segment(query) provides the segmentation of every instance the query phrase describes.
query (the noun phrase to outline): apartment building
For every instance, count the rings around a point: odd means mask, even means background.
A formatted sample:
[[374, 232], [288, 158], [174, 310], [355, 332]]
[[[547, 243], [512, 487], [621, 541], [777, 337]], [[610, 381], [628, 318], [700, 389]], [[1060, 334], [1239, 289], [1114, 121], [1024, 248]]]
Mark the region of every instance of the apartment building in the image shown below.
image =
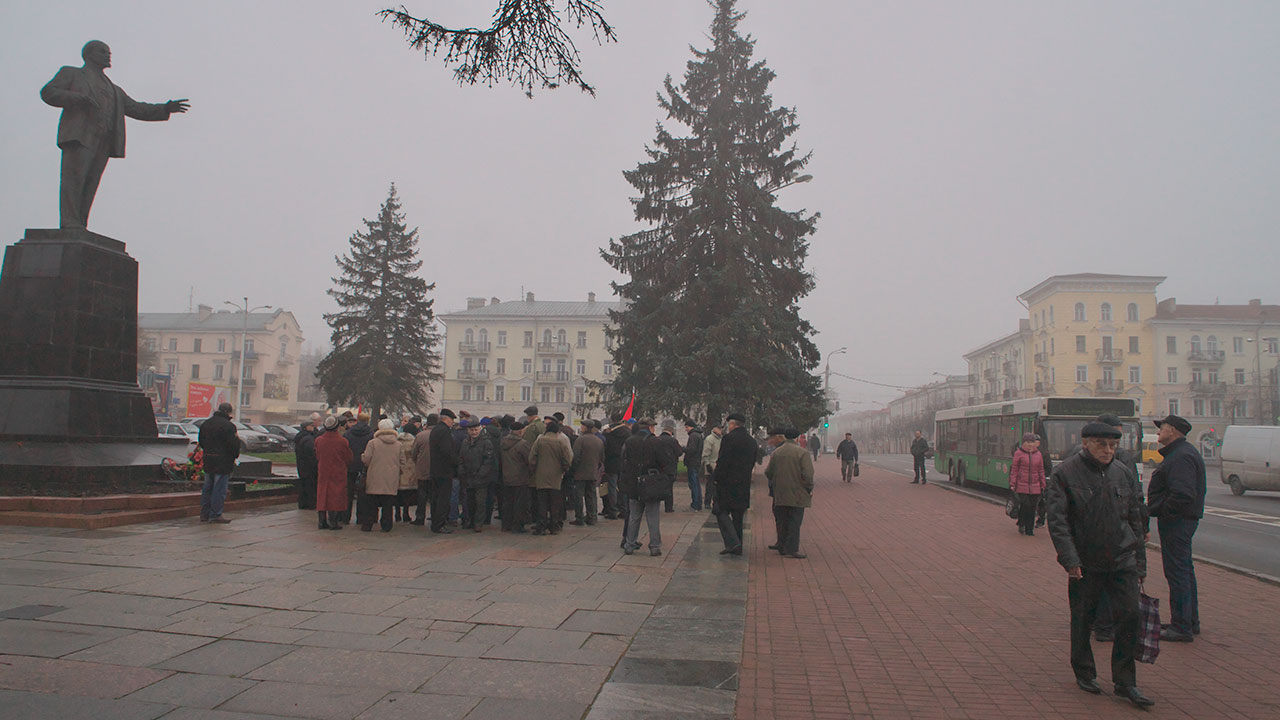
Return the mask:
[[[145, 367], [142, 372], [169, 376], [168, 416], [204, 415], [212, 399], [226, 398], [235, 405], [238, 417], [247, 422], [291, 422], [295, 420], [299, 377], [298, 359], [304, 343], [302, 331], [292, 313], [284, 310], [249, 313], [216, 310], [200, 304], [195, 313], [139, 313], [138, 320], [141, 343], [158, 358], [153, 370]], [[243, 393], [237, 404], [234, 396], [242, 363], [244, 368]], [[241, 340], [247, 321], [242, 361]]]
[[465, 310], [437, 316], [445, 326], [444, 378], [440, 401], [442, 407], [463, 408], [481, 416], [520, 415], [525, 407], [536, 404], [543, 415], [559, 411], [573, 421], [576, 407], [595, 401], [588, 382], [609, 382], [614, 378], [611, 350], [605, 331], [610, 324], [608, 311], [620, 309], [620, 302], [597, 301], [594, 293], [588, 293], [586, 301], [537, 301], [532, 291], [518, 302], [469, 298]]
[[1020, 318], [1018, 331], [978, 347], [963, 356], [968, 366], [970, 386], [970, 401], [975, 404], [1028, 397], [1044, 393], [1044, 383], [1028, 381], [1031, 376], [1032, 335], [1030, 320]]

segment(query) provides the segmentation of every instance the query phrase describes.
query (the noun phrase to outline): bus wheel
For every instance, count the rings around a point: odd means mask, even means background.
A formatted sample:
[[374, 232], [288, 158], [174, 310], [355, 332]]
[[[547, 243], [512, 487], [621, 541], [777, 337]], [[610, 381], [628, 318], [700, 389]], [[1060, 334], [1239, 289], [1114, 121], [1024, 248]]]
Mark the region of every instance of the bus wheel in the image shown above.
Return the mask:
[[1246, 490], [1238, 476], [1232, 475], [1227, 480], [1233, 495], [1239, 496], [1244, 494]]

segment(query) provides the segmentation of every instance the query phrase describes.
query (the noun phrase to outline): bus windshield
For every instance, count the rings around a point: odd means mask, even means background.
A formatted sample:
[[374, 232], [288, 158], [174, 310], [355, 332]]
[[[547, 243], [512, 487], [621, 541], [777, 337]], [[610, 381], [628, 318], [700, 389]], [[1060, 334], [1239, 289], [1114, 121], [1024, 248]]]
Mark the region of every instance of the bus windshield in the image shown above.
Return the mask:
[[[1080, 434], [1084, 426], [1094, 420], [1087, 419], [1052, 419], [1043, 421], [1045, 438], [1041, 451], [1047, 450], [1051, 459], [1055, 461], [1062, 460], [1081, 446]], [[1135, 422], [1124, 422], [1122, 428], [1121, 447], [1134, 452], [1138, 446], [1139, 428]]]

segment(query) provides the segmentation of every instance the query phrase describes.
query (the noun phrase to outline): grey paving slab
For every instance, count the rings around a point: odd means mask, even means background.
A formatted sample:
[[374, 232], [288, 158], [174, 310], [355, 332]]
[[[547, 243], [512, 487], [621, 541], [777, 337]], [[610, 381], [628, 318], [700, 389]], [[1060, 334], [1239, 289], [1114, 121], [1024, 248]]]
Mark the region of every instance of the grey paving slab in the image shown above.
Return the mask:
[[27, 655], [41, 657], [59, 657], [97, 645], [126, 634], [125, 630], [113, 628], [90, 627], [50, 623], [39, 620], [2, 620], [0, 624], [0, 654]]
[[406, 599], [386, 609], [382, 614], [404, 618], [420, 618], [461, 622], [466, 621], [489, 607], [493, 603], [477, 600], [445, 600], [433, 598], [414, 597]]
[[232, 639], [285, 644], [296, 644], [302, 639], [312, 635], [315, 631], [293, 628], [264, 625], [247, 625], [225, 637]]
[[712, 600], [698, 601], [682, 601], [668, 602], [665, 593], [661, 602], [654, 606], [651, 617], [660, 618], [680, 618], [698, 621], [709, 620], [724, 620], [737, 621], [745, 618], [745, 605], [735, 600], [731, 601]]
[[0, 704], [5, 720], [133, 720], [153, 720], [173, 710], [172, 706], [121, 699], [103, 699], [6, 690], [0, 690]]
[[305, 629], [375, 635], [397, 624], [401, 618], [339, 612], [321, 612], [314, 617], [299, 623], [295, 627]]
[[89, 648], [67, 655], [65, 659], [82, 661], [141, 667], [147, 667], [164, 661], [212, 642], [210, 638], [154, 632], [134, 632], [107, 641]]
[[67, 609], [65, 606], [51, 605], [36, 605], [24, 605], [13, 607], [0, 611], [0, 618], [7, 619], [27, 619], [25, 620], [37, 619]]
[[161, 626], [160, 630], [167, 633], [193, 635], [213, 638], [224, 637], [232, 634], [241, 629], [249, 627], [243, 623], [209, 620], [187, 619], [168, 625]]
[[450, 662], [447, 658], [386, 652], [304, 647], [280, 659], [258, 668], [247, 676], [251, 679], [362, 688], [375, 688], [408, 692], [415, 690]]
[[402, 638], [391, 636], [365, 634], [345, 632], [316, 631], [298, 640], [295, 644], [302, 646], [355, 649], [366, 650], [389, 650], [401, 642]]
[[158, 667], [180, 671], [227, 676], [241, 676], [296, 650], [297, 646], [224, 639], [220, 639], [160, 663]]
[[327, 597], [328, 593], [285, 586], [264, 586], [222, 598], [222, 603], [246, 605], [277, 609], [294, 610], [304, 605]]
[[505, 642], [518, 632], [519, 628], [509, 626], [476, 624], [464, 636], [460, 642], [482, 644], [500, 644]]
[[47, 621], [67, 624], [141, 630], [157, 630], [173, 623], [173, 619], [169, 616], [126, 612], [118, 612], [81, 608], [73, 608], [42, 618]]
[[246, 621], [246, 625], [264, 625], [282, 627], [293, 627], [318, 615], [318, 613], [292, 610], [269, 610], [263, 614], [252, 617]]
[[466, 643], [429, 638], [423, 639], [406, 638], [390, 648], [396, 652], [427, 655], [443, 657], [460, 657], [475, 658], [483, 656], [490, 650], [491, 646], [486, 644]]
[[496, 603], [468, 619], [473, 622], [487, 624], [510, 625], [528, 627], [553, 628], [559, 627], [566, 619], [579, 609], [575, 606], [549, 603], [534, 604], [524, 603]]
[[238, 694], [257, 684], [256, 681], [194, 673], [175, 673], [167, 678], [130, 694], [127, 699], [195, 708], [214, 708]]
[[[481, 698], [471, 697], [409, 693], [390, 693], [377, 703], [359, 715], [356, 720], [459, 720], [467, 716], [480, 702]], [[532, 720], [541, 716], [527, 715], [521, 720]]]
[[535, 718], [539, 720], [580, 720], [587, 708], [587, 704], [569, 701], [554, 701], [525, 699], [485, 698], [466, 716], [466, 720], [530, 720]]
[[96, 572], [96, 567], [81, 565], [70, 565], [63, 563], [34, 561], [29, 559], [0, 559], [0, 575], [6, 584], [15, 585], [42, 585], [64, 581]]
[[210, 602], [173, 614], [174, 620], [186, 620], [191, 619], [224, 622], [244, 622], [270, 611], [260, 607]]
[[697, 687], [664, 686], [659, 690], [655, 685], [608, 682], [601, 690], [593, 704], [586, 720], [617, 720], [621, 718], [669, 718], [678, 715], [692, 717], [733, 717], [736, 700], [736, 692], [731, 690], [719, 690]]
[[376, 595], [360, 592], [340, 591], [298, 608], [305, 611], [334, 612], [344, 612], [371, 615], [376, 615], [405, 602], [405, 597], [396, 595]]
[[739, 679], [738, 664], [733, 662], [678, 659], [654, 659], [627, 657], [618, 663], [610, 677], [610, 682], [659, 685], [700, 687], [727, 690], [737, 690]]
[[164, 716], [163, 720], [279, 720], [280, 716], [251, 713], [245, 713], [189, 707], [179, 707]]
[[359, 715], [374, 705], [386, 695], [387, 691], [379, 689], [323, 686], [280, 682], [262, 682], [227, 701], [217, 709], [240, 712], [251, 712], [292, 717], [313, 718], [320, 720], [348, 720]]
[[161, 571], [154, 570], [123, 568], [90, 568], [88, 573], [81, 573], [74, 577], [50, 584], [51, 586], [89, 590], [103, 590], [152, 579], [163, 574]]
[[170, 675], [170, 671], [27, 656], [0, 655], [0, 687], [13, 690], [99, 698], [117, 698], [158, 681]]
[[452, 661], [448, 666], [420, 688], [421, 692], [442, 694], [531, 699], [589, 704], [608, 673], [608, 668], [541, 662], [528, 662], [494, 659], [459, 658]]
[[611, 612], [607, 611], [578, 609], [560, 625], [558, 629], [626, 636], [630, 637], [636, 633], [646, 618], [647, 614], [628, 612]]

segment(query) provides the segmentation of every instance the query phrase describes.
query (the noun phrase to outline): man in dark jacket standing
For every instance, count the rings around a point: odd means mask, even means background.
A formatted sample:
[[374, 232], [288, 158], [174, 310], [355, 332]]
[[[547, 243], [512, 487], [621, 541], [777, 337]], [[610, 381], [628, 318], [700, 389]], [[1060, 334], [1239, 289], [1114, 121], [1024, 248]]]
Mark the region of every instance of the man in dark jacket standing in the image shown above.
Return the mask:
[[623, 549], [628, 556], [641, 546], [638, 541], [640, 520], [644, 517], [648, 525], [650, 555], [661, 556], [661, 501], [644, 502], [639, 499], [639, 479], [652, 469], [667, 472], [658, 462], [658, 442], [650, 433], [654, 421], [645, 419], [637, 422], [623, 449], [622, 466], [619, 478], [619, 493], [628, 500], [627, 520], [624, 531]]
[[349, 426], [344, 436], [348, 442], [353, 454], [353, 458], [348, 468], [348, 489], [350, 500], [349, 506], [350, 510], [349, 523], [353, 523], [360, 519], [358, 509], [360, 496], [363, 492], [358, 490], [360, 477], [365, 473], [365, 467], [361, 458], [364, 450], [375, 433], [369, 424], [370, 414], [361, 411], [357, 416], [357, 422], [353, 425]]
[[469, 528], [478, 533], [483, 530], [486, 498], [493, 473], [497, 465], [497, 459], [493, 449], [493, 443], [486, 433], [484, 427], [478, 421], [472, 420], [464, 424], [467, 435], [459, 451], [458, 478], [468, 521], [462, 528]]
[[853, 477], [854, 469], [858, 462], [859, 457], [857, 445], [853, 440], [851, 433], [845, 433], [844, 438], [837, 447], [836, 452], [837, 457], [841, 462], [841, 466], [842, 480], [847, 483], [851, 482]]
[[439, 412], [439, 421], [431, 430], [428, 440], [430, 471], [432, 480], [431, 517], [431, 532], [447, 534], [451, 532], [447, 527], [453, 482], [459, 460], [458, 448], [453, 439], [451, 429], [457, 416], [450, 410], [446, 408]]
[[582, 431], [573, 444], [573, 464], [570, 471], [573, 483], [574, 520], [570, 524], [577, 526], [596, 524], [598, 508], [598, 484], [601, 477], [604, 458], [604, 443], [601, 437], [595, 434], [594, 420], [583, 418], [581, 422]]
[[910, 452], [913, 457], [913, 469], [915, 476], [911, 484], [926, 484], [926, 455], [929, 449], [929, 444], [927, 439], [923, 437], [922, 432], [917, 430], [910, 446]]
[[318, 463], [314, 447], [319, 416], [316, 412], [311, 417], [299, 426], [299, 430], [294, 439], [297, 471], [299, 479], [298, 509], [314, 510], [316, 503], [316, 489], [318, 474]]
[[[630, 427], [621, 418], [621, 413], [613, 416], [611, 426], [604, 429], [604, 478], [609, 487], [605, 500], [604, 517], [611, 520], [621, 517], [625, 520], [626, 514], [626, 499], [622, 497], [619, 488], [619, 474], [621, 469], [623, 448], [631, 433]], [[625, 521], [622, 533], [625, 535]]]
[[747, 429], [745, 416], [737, 413], [726, 416], [728, 432], [723, 436], [716, 464], [714, 477], [716, 498], [717, 520], [725, 547], [731, 554], [742, 554], [743, 538], [743, 517], [750, 505], [751, 479], [759, 449], [755, 440]]
[[674, 436], [675, 423], [672, 419], [662, 421], [660, 434], [657, 439], [658, 443], [657, 457], [660, 466], [672, 481], [672, 491], [664, 501], [665, 512], [674, 512], [674, 483], [680, 458], [684, 451]]
[[686, 420], [685, 425], [687, 440], [685, 444], [684, 462], [691, 495], [691, 508], [695, 511], [700, 511], [703, 505], [699, 472], [704, 441], [703, 435], [692, 420]]
[[1198, 594], [1192, 556], [1192, 540], [1204, 511], [1206, 488], [1206, 471], [1201, 454], [1185, 439], [1192, 427], [1188, 421], [1174, 414], [1155, 422], [1159, 429], [1158, 440], [1163, 459], [1150, 478], [1148, 505], [1150, 516], [1157, 519], [1164, 573], [1170, 590], [1170, 624], [1161, 631], [1161, 640], [1190, 643], [1200, 630], [1198, 610]]
[[1115, 693], [1141, 708], [1155, 704], [1136, 688], [1136, 656], [1138, 625], [1139, 581], [1146, 569], [1142, 502], [1136, 481], [1113, 460], [1122, 435], [1119, 429], [1094, 421], [1082, 428], [1083, 450], [1061, 462], [1053, 472], [1048, 487], [1048, 528], [1057, 552], [1057, 559], [1069, 576], [1068, 593], [1071, 612], [1071, 663], [1079, 688], [1100, 695], [1090, 637], [1099, 598], [1104, 589], [1109, 596], [1115, 630], [1111, 661]]
[[198, 442], [204, 455], [204, 479], [201, 502], [201, 521], [224, 524], [230, 522], [222, 516], [229, 480], [240, 452], [240, 446], [235, 425], [231, 421], [233, 408], [230, 403], [222, 403], [214, 414], [202, 424], [198, 436]]

